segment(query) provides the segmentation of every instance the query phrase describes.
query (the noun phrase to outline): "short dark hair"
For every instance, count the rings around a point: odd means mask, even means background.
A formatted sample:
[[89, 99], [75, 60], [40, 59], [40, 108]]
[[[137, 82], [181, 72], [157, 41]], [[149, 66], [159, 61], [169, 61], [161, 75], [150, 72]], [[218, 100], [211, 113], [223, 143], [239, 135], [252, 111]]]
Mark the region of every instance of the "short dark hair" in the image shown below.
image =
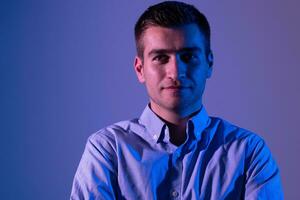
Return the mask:
[[144, 33], [150, 26], [173, 27], [189, 24], [195, 23], [204, 35], [206, 40], [206, 48], [207, 52], [210, 51], [210, 26], [208, 21], [204, 15], [196, 8], [192, 5], [186, 3], [175, 1], [164, 1], [166, 2], [159, 3], [149, 7], [139, 18], [135, 25], [135, 37], [137, 53], [139, 57], [143, 58], [144, 47], [141, 41], [142, 37]]

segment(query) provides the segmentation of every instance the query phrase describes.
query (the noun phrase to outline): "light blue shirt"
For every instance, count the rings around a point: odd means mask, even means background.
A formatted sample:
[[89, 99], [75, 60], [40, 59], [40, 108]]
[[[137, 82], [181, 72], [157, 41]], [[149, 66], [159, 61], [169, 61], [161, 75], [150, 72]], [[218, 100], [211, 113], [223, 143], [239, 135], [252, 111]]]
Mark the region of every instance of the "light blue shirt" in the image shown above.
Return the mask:
[[184, 143], [178, 147], [169, 142], [170, 137], [168, 128], [164, 122], [147, 106], [139, 119], [134, 119], [130, 121], [123, 121], [104, 128], [89, 137], [81, 160], [74, 178], [71, 196], [71, 200], [84, 199], [126, 199], [130, 200], [141, 199], [149, 200], [156, 199], [166, 200], [171, 199], [199, 199], [204, 200], [243, 199], [253, 199], [272, 200], [283, 199], [279, 170], [273, 158], [269, 149], [261, 138], [255, 134], [218, 118], [209, 117], [203, 106], [199, 113], [187, 121], [187, 137]]

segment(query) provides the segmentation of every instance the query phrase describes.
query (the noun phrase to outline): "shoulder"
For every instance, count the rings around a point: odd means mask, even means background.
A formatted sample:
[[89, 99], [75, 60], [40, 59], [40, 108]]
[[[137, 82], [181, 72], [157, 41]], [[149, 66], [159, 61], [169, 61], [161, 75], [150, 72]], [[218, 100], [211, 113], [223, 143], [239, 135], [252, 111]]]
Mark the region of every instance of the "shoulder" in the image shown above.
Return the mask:
[[247, 129], [243, 128], [240, 127], [226, 120], [219, 118], [215, 117], [211, 117], [211, 127], [215, 127], [215, 133], [217, 137], [221, 138], [222, 142], [225, 146], [230, 146], [232, 145], [243, 146], [245, 149], [250, 151], [259, 146], [266, 146], [265, 143], [264, 139], [256, 133]]
[[214, 137], [213, 141], [218, 141], [218, 145], [222, 147], [225, 156], [228, 162], [239, 163], [242, 168], [245, 175], [245, 195], [246, 199], [258, 198], [261, 199], [283, 199], [279, 170], [276, 162], [269, 148], [263, 138], [257, 134], [249, 130], [240, 127], [220, 118], [211, 118], [210, 130], [214, 130]]
[[221, 147], [229, 158], [231, 159], [235, 158], [244, 160], [245, 168], [248, 169], [254, 168], [258, 166], [262, 166], [266, 165], [271, 166], [269, 170], [276, 170], [277, 168], [275, 161], [268, 146], [263, 138], [256, 133], [246, 129], [242, 128], [227, 121], [219, 118], [212, 118], [211, 124], [211, 128], [214, 128], [214, 135], [212, 141], [217, 147]]
[[105, 137], [112, 138], [112, 137], [115, 138], [120, 136], [121, 135], [128, 134], [134, 130], [135, 128], [140, 126], [137, 118], [133, 118], [135, 119], [120, 121], [118, 122], [105, 127], [92, 134], [90, 137], [93, 138]]
[[134, 129], [136, 129], [140, 127], [137, 118], [133, 118], [135, 119], [121, 121], [110, 125], [105, 127], [90, 135], [88, 139], [88, 142], [92, 143], [95, 145], [100, 145], [104, 147], [109, 147], [109, 146], [114, 149], [118, 141], [125, 137], [127, 137], [132, 134]]

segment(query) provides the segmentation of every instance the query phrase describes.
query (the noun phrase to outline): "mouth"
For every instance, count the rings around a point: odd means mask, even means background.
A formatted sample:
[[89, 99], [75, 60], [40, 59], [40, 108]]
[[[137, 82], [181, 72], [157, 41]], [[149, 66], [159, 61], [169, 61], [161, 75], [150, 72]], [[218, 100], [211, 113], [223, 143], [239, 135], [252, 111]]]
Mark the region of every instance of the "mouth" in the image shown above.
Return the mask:
[[180, 86], [169, 86], [167, 87], [162, 88], [164, 89], [174, 91], [180, 91], [178, 90], [188, 89], [188, 87]]

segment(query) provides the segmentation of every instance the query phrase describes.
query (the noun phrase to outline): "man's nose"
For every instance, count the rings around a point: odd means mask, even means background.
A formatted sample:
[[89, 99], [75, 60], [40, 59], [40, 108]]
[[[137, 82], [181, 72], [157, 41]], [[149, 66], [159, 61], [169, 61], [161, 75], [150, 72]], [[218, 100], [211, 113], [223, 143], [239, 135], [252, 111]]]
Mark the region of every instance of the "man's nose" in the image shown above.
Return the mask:
[[173, 56], [168, 64], [167, 69], [167, 74], [170, 79], [177, 80], [185, 77], [186, 72], [186, 68], [184, 63], [180, 58], [179, 56]]

